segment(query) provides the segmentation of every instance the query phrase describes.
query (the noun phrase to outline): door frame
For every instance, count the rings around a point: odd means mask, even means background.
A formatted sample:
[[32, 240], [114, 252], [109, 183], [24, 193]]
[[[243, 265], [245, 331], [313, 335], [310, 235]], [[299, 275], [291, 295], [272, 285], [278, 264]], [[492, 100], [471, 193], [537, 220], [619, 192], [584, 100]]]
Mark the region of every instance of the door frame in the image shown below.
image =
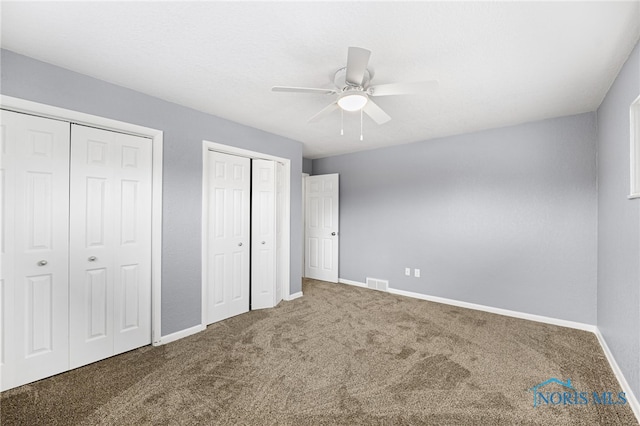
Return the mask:
[[81, 112], [4, 95], [0, 95], [0, 108], [22, 113], [84, 125], [122, 133], [126, 133], [151, 139], [152, 143], [152, 216], [151, 261], [151, 341], [154, 346], [162, 345], [161, 338], [161, 287], [162, 257], [162, 193], [163, 131]]
[[255, 151], [245, 149], [210, 141], [203, 140], [202, 149], [202, 207], [201, 230], [201, 256], [202, 272], [201, 276], [202, 286], [201, 295], [202, 301], [201, 326], [203, 330], [207, 325], [207, 282], [206, 278], [208, 274], [208, 249], [205, 236], [208, 231], [207, 225], [209, 198], [208, 193], [208, 170], [209, 162], [207, 152], [214, 151], [254, 159], [270, 160], [278, 162], [284, 165], [284, 184], [283, 193], [285, 197], [282, 222], [286, 224], [284, 228], [282, 237], [284, 241], [282, 257], [283, 255], [284, 276], [282, 290], [283, 300], [291, 300], [290, 289], [290, 229], [291, 225], [290, 214], [290, 198], [291, 160], [289, 159]]

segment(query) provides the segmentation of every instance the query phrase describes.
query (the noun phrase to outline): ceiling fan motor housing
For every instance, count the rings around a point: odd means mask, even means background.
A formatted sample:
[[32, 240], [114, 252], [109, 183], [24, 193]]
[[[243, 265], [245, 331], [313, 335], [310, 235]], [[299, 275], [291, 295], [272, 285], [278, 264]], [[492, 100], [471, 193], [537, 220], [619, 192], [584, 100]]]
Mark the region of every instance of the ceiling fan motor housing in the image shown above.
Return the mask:
[[363, 91], [365, 87], [367, 87], [370, 81], [370, 72], [367, 70], [365, 70], [363, 80], [361, 85], [357, 85], [349, 82], [346, 79], [346, 66], [338, 70], [335, 74], [334, 79], [334, 83], [336, 87], [342, 91], [353, 88], [359, 88]]

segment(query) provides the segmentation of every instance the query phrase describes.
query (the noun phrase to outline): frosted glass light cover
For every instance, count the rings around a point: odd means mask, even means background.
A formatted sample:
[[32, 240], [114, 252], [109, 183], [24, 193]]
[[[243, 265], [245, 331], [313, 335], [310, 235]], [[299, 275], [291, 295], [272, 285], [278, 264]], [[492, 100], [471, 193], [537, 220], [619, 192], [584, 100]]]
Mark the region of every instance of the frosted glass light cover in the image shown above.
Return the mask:
[[338, 100], [338, 104], [343, 110], [348, 111], [357, 111], [363, 108], [366, 104], [368, 100], [367, 96], [363, 94], [358, 93], [356, 94], [350, 94], [342, 97]]

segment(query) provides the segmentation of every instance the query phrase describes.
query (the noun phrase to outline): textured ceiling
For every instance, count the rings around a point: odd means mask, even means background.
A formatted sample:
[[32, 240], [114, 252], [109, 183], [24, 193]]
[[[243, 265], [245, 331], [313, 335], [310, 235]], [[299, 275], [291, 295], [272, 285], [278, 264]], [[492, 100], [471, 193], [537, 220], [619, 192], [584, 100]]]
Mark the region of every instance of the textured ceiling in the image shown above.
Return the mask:
[[[640, 1], [629, 2], [287, 2], [2, 2], [2, 47], [94, 77], [302, 142], [305, 156], [315, 158], [595, 110], [640, 36]], [[374, 84], [438, 79], [440, 86], [433, 94], [376, 98], [376, 102], [394, 119], [380, 127], [364, 116], [364, 141], [359, 141], [359, 113], [344, 113], [345, 136], [341, 136], [339, 111], [318, 123], [308, 124], [308, 119], [334, 99], [326, 95], [270, 92], [273, 85], [333, 88], [332, 77], [336, 70], [346, 65], [347, 46], [358, 46], [372, 50], [370, 65]]]

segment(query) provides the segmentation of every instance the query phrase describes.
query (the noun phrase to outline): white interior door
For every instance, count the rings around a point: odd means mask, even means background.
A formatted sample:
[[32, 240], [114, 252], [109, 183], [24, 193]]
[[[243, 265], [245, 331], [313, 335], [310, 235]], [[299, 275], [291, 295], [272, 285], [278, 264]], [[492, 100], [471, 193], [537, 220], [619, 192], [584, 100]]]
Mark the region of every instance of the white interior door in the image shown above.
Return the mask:
[[151, 343], [151, 141], [145, 138], [77, 125], [73, 125], [71, 137], [70, 234], [71, 245], [69, 255], [70, 273], [70, 367], [74, 368]]
[[[301, 194], [301, 198], [302, 202], [301, 209], [302, 216], [301, 214], [302, 228], [303, 229], [302, 236], [302, 247], [305, 248], [306, 246], [306, 178], [310, 175], [306, 173], [302, 173]], [[303, 277], [306, 277], [306, 266], [305, 268], [306, 260], [306, 249], [303, 249], [301, 256], [301, 269]]]
[[251, 309], [258, 309], [275, 307], [276, 275], [276, 185], [275, 181], [276, 169], [276, 162], [268, 160], [252, 160], [252, 167], [252, 249], [251, 272]]
[[207, 247], [206, 295], [207, 299], [207, 324], [219, 321], [249, 311], [250, 229], [250, 188], [251, 182], [250, 159], [207, 150], [208, 162], [207, 178], [208, 182], [208, 205], [204, 231]]
[[305, 179], [306, 186], [305, 191], [305, 213], [306, 217], [305, 224], [305, 277], [331, 282], [338, 282], [339, 228], [339, 174], [329, 174], [324, 175], [310, 176]]
[[68, 348], [68, 276], [69, 142], [69, 123], [0, 110], [0, 139], [2, 159], [1, 184], [1, 235], [2, 266], [0, 274], [0, 329], [1, 333], [0, 362], [0, 387], [4, 390], [68, 370], [69, 365]]

